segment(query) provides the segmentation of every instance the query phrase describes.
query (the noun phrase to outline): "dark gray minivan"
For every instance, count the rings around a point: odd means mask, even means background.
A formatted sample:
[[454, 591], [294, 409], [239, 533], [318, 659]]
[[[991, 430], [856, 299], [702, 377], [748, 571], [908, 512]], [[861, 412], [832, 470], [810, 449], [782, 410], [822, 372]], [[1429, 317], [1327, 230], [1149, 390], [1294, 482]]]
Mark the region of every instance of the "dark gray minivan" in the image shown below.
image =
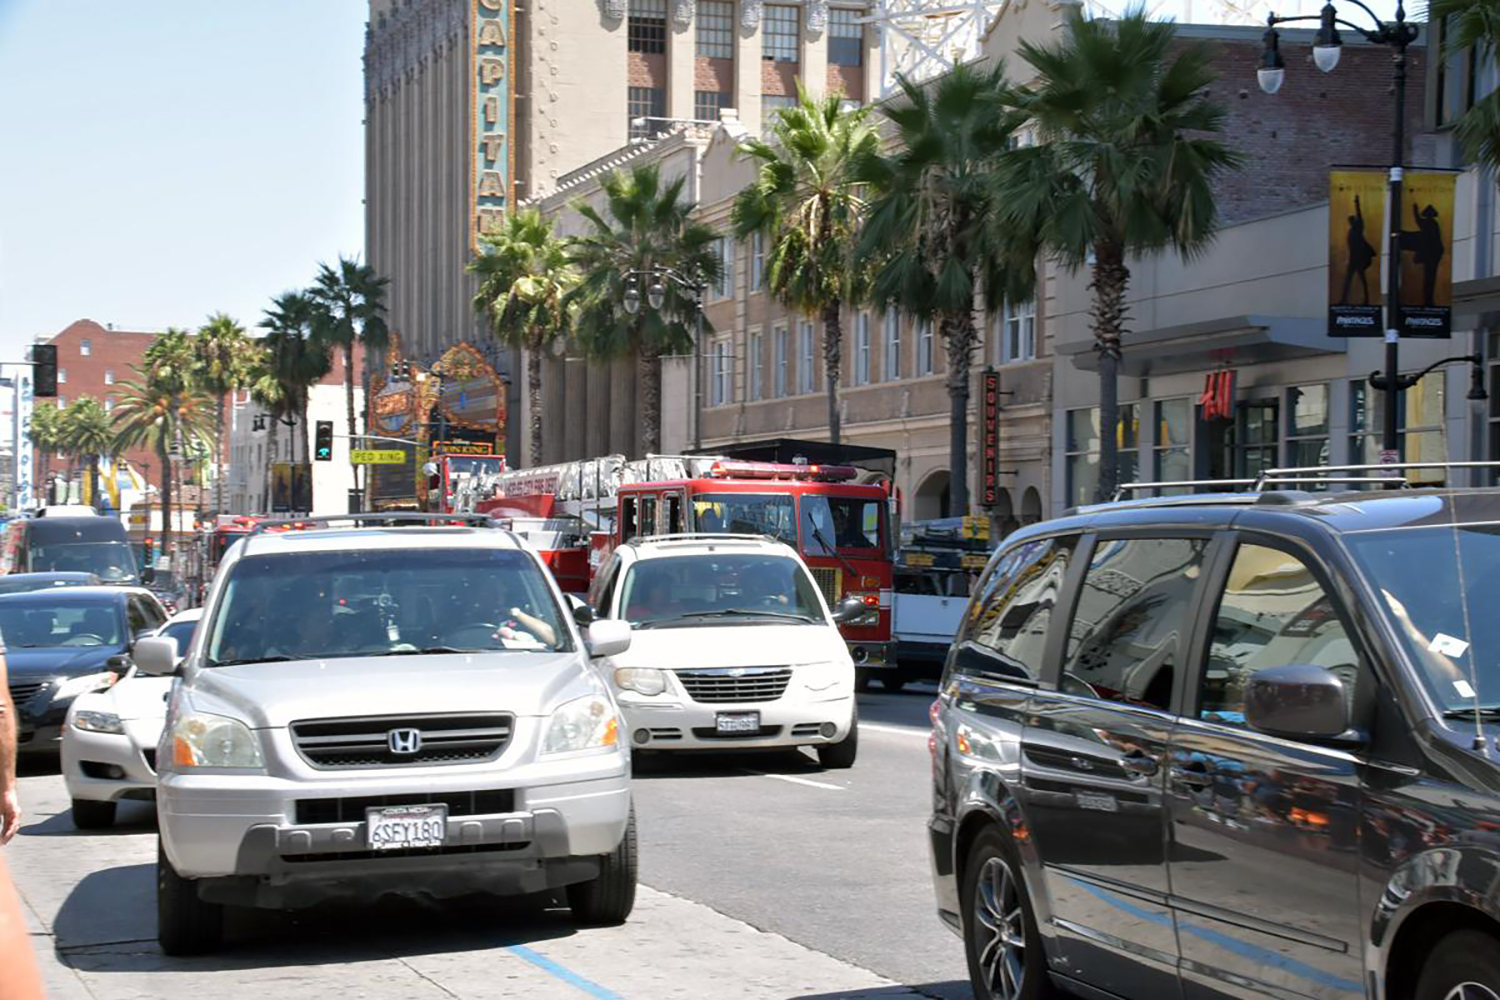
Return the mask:
[[991, 560], [969, 604], [934, 705], [934, 810], [929, 829], [940, 916], [964, 939], [974, 991], [980, 999], [1035, 1000], [1063, 988], [1086, 997], [1201, 1000], [1310, 997], [1325, 1000], [1500, 1000], [1500, 490], [1403, 490], [1338, 494], [1286, 492], [1133, 501], [1094, 507], [1014, 533]]

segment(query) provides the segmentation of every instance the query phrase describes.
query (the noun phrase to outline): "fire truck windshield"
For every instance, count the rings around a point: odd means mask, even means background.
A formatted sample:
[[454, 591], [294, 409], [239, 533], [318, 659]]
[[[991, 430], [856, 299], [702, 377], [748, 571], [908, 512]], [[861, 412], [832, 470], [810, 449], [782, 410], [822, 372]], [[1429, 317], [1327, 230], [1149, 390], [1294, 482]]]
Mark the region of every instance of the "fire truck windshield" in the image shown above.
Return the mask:
[[504, 470], [502, 458], [496, 456], [449, 456], [447, 460], [450, 479], [455, 482], [476, 477], [497, 475]]
[[693, 496], [694, 530], [707, 533], [757, 534], [772, 536], [796, 547], [797, 541], [793, 496], [787, 494], [726, 493], [722, 494], [697, 494]]
[[834, 550], [884, 550], [883, 503], [876, 499], [869, 499], [809, 494], [801, 497], [802, 550], [811, 555], [831, 554]]

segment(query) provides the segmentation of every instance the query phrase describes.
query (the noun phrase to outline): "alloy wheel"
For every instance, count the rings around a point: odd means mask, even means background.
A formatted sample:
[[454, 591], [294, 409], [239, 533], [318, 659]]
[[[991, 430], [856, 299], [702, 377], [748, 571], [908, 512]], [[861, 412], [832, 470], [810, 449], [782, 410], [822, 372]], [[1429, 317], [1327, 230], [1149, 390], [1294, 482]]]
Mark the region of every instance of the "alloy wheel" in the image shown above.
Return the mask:
[[1446, 995], [1445, 1000], [1500, 1000], [1500, 996], [1495, 991], [1484, 985], [1472, 982], [1466, 982], [1454, 986]]
[[[1019, 1000], [1025, 979], [1026, 936], [1020, 892], [1009, 866], [1001, 857], [990, 857], [983, 865], [974, 899], [974, 913], [977, 941], [978, 962], [990, 995], [998, 1000]], [[1478, 993], [1475, 997], [1455, 993], [1446, 1000], [1491, 1000]]]

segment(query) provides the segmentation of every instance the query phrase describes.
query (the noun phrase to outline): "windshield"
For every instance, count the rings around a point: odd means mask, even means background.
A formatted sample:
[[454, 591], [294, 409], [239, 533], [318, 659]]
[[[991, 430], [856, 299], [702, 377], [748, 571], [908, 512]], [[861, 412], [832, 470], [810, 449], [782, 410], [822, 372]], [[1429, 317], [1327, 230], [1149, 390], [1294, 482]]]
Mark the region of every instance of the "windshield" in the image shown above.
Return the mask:
[[881, 500], [805, 494], [802, 498], [802, 551], [810, 555], [832, 554], [834, 550], [870, 554], [884, 549], [883, 514], [884, 504]]
[[788, 494], [767, 494], [728, 493], [724, 494], [696, 494], [692, 501], [695, 531], [707, 533], [755, 534], [771, 536], [796, 546], [796, 531], [792, 496]]
[[1349, 547], [1365, 571], [1392, 620], [1412, 661], [1418, 665], [1433, 697], [1446, 711], [1471, 710], [1476, 703], [1486, 707], [1500, 705], [1500, 586], [1500, 524], [1473, 524], [1454, 527], [1438, 526], [1347, 535]]
[[451, 652], [548, 651], [570, 649], [569, 637], [543, 571], [529, 555], [516, 549], [397, 549], [250, 556], [235, 563], [215, 615], [207, 655], [210, 667], [240, 662]]
[[21, 603], [0, 603], [0, 635], [9, 648], [19, 648], [118, 646], [122, 641], [122, 622], [117, 602], [97, 600], [90, 601], [58, 601], [44, 605], [32, 600]]
[[796, 622], [822, 624], [826, 621], [815, 588], [798, 561], [785, 556], [742, 554], [708, 554], [643, 560], [632, 565], [623, 582], [620, 601], [621, 617], [645, 628], [670, 622], [698, 625], [716, 622], [732, 624]]
[[35, 572], [86, 572], [95, 574], [105, 583], [132, 582], [139, 580], [134, 558], [127, 543], [112, 541], [58, 544], [36, 545], [30, 549], [30, 569]]
[[449, 456], [447, 460], [450, 480], [455, 483], [478, 476], [494, 476], [503, 471], [503, 460], [496, 456], [465, 456], [461, 457]]

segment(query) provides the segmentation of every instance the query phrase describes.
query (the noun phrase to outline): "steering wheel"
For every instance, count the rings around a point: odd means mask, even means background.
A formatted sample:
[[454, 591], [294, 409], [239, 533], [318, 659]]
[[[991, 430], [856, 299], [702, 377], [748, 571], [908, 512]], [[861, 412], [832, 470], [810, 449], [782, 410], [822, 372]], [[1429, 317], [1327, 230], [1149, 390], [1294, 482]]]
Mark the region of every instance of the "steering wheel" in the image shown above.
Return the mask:
[[472, 646], [485, 647], [493, 643], [495, 634], [501, 626], [493, 623], [476, 622], [463, 624], [452, 631], [448, 637], [448, 644], [459, 647], [468, 647]]
[[60, 644], [66, 647], [79, 646], [104, 645], [104, 639], [100, 635], [89, 633], [79, 633], [71, 636]]

